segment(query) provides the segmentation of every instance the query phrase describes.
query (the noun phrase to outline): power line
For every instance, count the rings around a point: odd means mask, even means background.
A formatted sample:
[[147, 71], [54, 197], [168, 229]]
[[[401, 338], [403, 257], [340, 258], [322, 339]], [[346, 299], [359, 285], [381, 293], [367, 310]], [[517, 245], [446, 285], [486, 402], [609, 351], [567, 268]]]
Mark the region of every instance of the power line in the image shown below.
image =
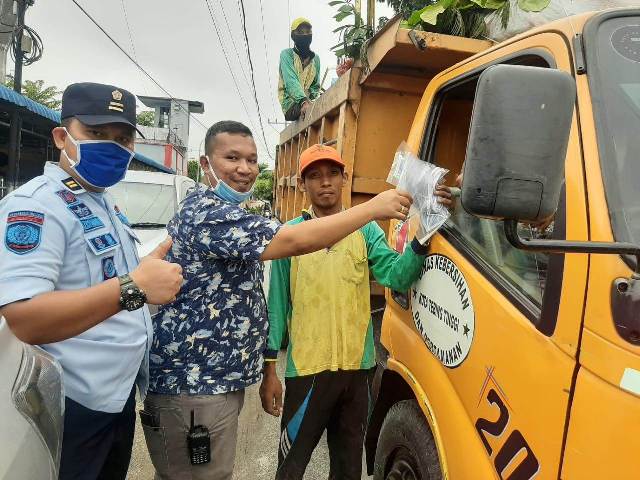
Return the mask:
[[[245, 101], [240, 90], [236, 77], [233, 70], [224, 44], [210, 4], [208, 0], [204, 0], [210, 15], [215, 32], [217, 36], [228, 68], [235, 86], [237, 92], [249, 121], [255, 130], [258, 130], [253, 122]], [[262, 128], [259, 129], [262, 133], [262, 137], [267, 154], [273, 159], [269, 150], [268, 144]]]
[[[135, 60], [138, 61], [138, 58], [133, 38], [132, 31], [129, 20], [128, 21], [128, 16], [125, 4], [125, 0], [121, 0], [121, 4], [125, 21], [127, 28], [131, 47]], [[144, 82], [141, 83], [143, 88], [148, 95]], [[141, 72], [137, 72], [140, 74], [140, 78], [143, 79]]]
[[[233, 34], [231, 30], [230, 25], [224, 6], [224, 1], [220, 0], [220, 6], [229, 36], [231, 39], [231, 43], [238, 59], [242, 58], [239, 53], [235, 43], [233, 40]], [[247, 86], [250, 87], [250, 83], [242, 64], [239, 63], [240, 69], [242, 73]]]
[[124, 14], [124, 17], [128, 32], [131, 46], [134, 58], [137, 60], [137, 55], [135, 47], [128, 17], [124, 0], [121, 0], [122, 9]]
[[[177, 99], [166, 89], [143, 67], [111, 36], [76, 0], [71, 0], [82, 12], [120, 51], [162, 91], [172, 99]], [[183, 107], [180, 103], [177, 104], [194, 120], [206, 130], [209, 128], [190, 112]]]
[[264, 23], [263, 7], [262, 0], [259, 0], [260, 11], [261, 21], [261, 26], [263, 37], [263, 51], [265, 56], [265, 60], [267, 73], [268, 82], [270, 91], [270, 96], [275, 115], [277, 116], [280, 109], [276, 107], [276, 105], [273, 94], [274, 91], [271, 79], [271, 74], [267, 51], [267, 42]]
[[[255, 81], [254, 69], [252, 61], [251, 52], [249, 47], [249, 43], [246, 25], [246, 15], [243, 0], [240, 0], [240, 4], [242, 11], [242, 27], [244, 35], [245, 42], [249, 63], [250, 68], [251, 78], [253, 93], [257, 109], [258, 117], [260, 125], [260, 130], [266, 146], [267, 143], [263, 125], [262, 115], [258, 99]], [[273, 158], [269, 151], [269, 155], [273, 160]]]
[[[287, 4], [288, 22], [287, 31], [289, 31], [291, 24], [291, 17], [290, 0], [287, 0]], [[292, 39], [291, 40], [291, 35], [289, 34], [288, 44], [290, 48], [291, 47], [291, 43]]]
[[[204, 0], [208, 10], [216, 34], [220, 45], [222, 50], [223, 55], [235, 86], [237, 92], [249, 121], [255, 129], [255, 125], [253, 122], [245, 101], [240, 89], [235, 75], [230, 63], [225, 46], [223, 42], [221, 34], [214, 16], [213, 11], [210, 4], [208, 0]], [[265, 147], [267, 147], [265, 143]]]

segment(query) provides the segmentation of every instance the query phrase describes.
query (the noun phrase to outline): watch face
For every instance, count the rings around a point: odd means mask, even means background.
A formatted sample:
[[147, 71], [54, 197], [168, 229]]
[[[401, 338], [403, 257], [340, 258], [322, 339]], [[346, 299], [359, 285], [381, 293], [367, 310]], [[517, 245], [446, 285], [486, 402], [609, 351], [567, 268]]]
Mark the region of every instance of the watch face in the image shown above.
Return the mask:
[[138, 287], [129, 285], [123, 288], [121, 292], [121, 304], [126, 310], [131, 311], [136, 310], [143, 307], [146, 302], [146, 297], [142, 291]]

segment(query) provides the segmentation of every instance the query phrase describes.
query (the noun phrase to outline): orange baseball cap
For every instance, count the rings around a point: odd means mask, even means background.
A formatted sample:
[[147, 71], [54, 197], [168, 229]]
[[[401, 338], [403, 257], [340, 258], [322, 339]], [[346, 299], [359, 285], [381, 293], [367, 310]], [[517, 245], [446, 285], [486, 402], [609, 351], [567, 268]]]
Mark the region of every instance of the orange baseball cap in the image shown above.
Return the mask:
[[308, 148], [302, 152], [299, 159], [300, 171], [300, 175], [314, 163], [322, 160], [334, 162], [344, 168], [346, 166], [340, 155], [336, 149], [332, 147], [318, 144], [316, 144]]

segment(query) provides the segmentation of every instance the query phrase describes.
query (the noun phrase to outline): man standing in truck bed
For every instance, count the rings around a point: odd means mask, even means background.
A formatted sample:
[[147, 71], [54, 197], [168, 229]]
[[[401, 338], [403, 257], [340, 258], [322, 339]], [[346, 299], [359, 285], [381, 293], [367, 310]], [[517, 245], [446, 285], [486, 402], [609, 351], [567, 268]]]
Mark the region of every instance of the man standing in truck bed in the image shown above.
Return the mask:
[[[370, 303], [369, 267], [378, 282], [395, 290], [406, 291], [419, 275], [428, 250], [415, 239], [402, 255], [392, 250], [388, 245], [383, 231], [376, 222], [371, 222], [331, 247], [314, 253], [273, 261], [269, 294], [269, 313], [270, 327], [263, 382], [260, 391], [263, 407], [267, 413], [280, 416], [282, 387], [275, 370], [277, 355], [283, 338], [288, 329], [290, 339], [287, 354], [286, 389], [281, 430], [277, 479], [302, 479], [313, 451], [326, 428], [330, 457], [330, 478], [343, 480], [360, 479], [363, 444], [375, 358]], [[298, 224], [314, 218], [330, 216], [342, 211], [342, 189], [346, 183], [345, 164], [335, 149], [327, 146], [316, 145], [303, 152], [300, 158], [299, 188], [309, 196], [312, 207], [289, 224]], [[438, 187], [436, 193], [443, 204], [451, 205], [450, 194], [447, 187]]]
[[291, 23], [291, 37], [294, 43], [294, 47], [283, 50], [280, 55], [278, 96], [286, 121], [294, 121], [304, 117], [311, 105], [311, 101], [318, 97], [320, 92], [319, 78], [320, 72], [320, 60], [318, 55], [309, 49], [312, 39], [312, 29], [310, 21], [304, 18], [298, 18]]

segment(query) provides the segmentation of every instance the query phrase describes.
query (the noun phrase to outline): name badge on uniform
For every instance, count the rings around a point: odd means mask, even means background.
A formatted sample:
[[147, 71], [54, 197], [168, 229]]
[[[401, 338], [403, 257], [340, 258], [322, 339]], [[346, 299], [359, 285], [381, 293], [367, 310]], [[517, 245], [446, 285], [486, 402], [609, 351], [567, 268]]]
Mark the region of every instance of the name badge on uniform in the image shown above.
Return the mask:
[[99, 218], [95, 216], [79, 219], [83, 227], [84, 232], [87, 233], [101, 228], [105, 226], [103, 222]]
[[107, 233], [91, 238], [87, 239], [88, 244], [92, 250], [96, 255], [100, 255], [104, 253], [115, 249], [119, 244], [119, 243], [111, 233]]
[[93, 215], [93, 212], [82, 202], [72, 205], [68, 205], [68, 209], [79, 219], [85, 218]]

